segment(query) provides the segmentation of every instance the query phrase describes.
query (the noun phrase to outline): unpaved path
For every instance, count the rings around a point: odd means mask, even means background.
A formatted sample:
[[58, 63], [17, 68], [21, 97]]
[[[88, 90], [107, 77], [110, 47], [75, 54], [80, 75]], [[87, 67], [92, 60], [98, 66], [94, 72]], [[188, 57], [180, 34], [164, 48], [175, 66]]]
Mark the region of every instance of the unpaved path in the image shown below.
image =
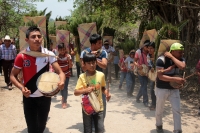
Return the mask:
[[[155, 116], [154, 118], [155, 111], [150, 111], [148, 108], [144, 107], [142, 103], [136, 103], [135, 97], [131, 98], [126, 98], [125, 83], [124, 86], [123, 91], [119, 91], [118, 88], [119, 80], [114, 80], [114, 78], [110, 88], [112, 95], [112, 99], [108, 102], [107, 107], [107, 112], [105, 122], [105, 127], [106, 133], [156, 133], [155, 126]], [[61, 106], [60, 95], [52, 98], [51, 110], [50, 111], [45, 133], [82, 133], [83, 131], [82, 118], [80, 102], [80, 97], [73, 96], [73, 90], [77, 81], [77, 77], [71, 77], [69, 84], [68, 109], [62, 109]], [[23, 113], [22, 102], [22, 95], [20, 91], [16, 88], [10, 91], [5, 88], [3, 88], [5, 85], [3, 76], [0, 76], [0, 133], [27, 133], [26, 125]], [[181, 103], [182, 125], [183, 133], [200, 133], [200, 117], [197, 116], [197, 110], [194, 106], [187, 104], [182, 99]], [[165, 133], [171, 133], [173, 130], [173, 122], [171, 109], [169, 104], [167, 101], [165, 108], [163, 122], [163, 126], [165, 130]], [[138, 82], [134, 91], [134, 96], [137, 93], [139, 86]], [[75, 69], [74, 70], [74, 74], [76, 74]]]

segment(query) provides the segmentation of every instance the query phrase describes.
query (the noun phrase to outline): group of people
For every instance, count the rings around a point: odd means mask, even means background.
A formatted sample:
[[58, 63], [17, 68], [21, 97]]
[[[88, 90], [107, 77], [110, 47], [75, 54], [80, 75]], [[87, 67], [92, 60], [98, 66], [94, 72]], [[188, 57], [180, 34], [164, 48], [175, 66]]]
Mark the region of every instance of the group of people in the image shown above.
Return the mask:
[[[146, 40], [139, 50], [131, 50], [128, 57], [122, 56], [117, 65], [118, 65], [121, 71], [119, 88], [121, 91], [123, 80], [126, 79], [126, 88], [128, 97], [132, 97], [133, 95], [135, 84], [135, 77], [138, 76], [140, 87], [136, 98], [136, 102], [141, 103], [140, 98], [143, 97], [143, 104], [151, 110], [155, 110], [156, 123], [157, 133], [163, 133], [163, 125], [162, 120], [165, 102], [168, 98], [172, 107], [174, 126], [174, 133], [182, 133], [180, 107], [180, 98], [179, 89], [171, 86], [170, 82], [175, 82], [180, 85], [185, 83], [185, 79], [183, 78], [173, 76], [178, 74], [180, 69], [183, 70], [185, 67], [185, 61], [183, 57], [183, 52], [184, 48], [182, 44], [178, 43], [172, 44], [169, 52], [166, 52], [157, 59], [154, 58], [155, 47], [155, 43], [148, 40]], [[4, 44], [0, 46], [0, 56], [4, 63], [11, 65], [5, 69], [4, 75], [8, 88], [14, 84], [23, 93], [23, 106], [25, 119], [27, 124], [28, 133], [42, 133], [45, 129], [51, 103], [51, 97], [45, 97], [42, 92], [39, 91], [36, 85], [36, 82], [39, 76], [49, 70], [49, 65], [51, 66], [53, 71], [59, 75], [60, 80], [58, 84], [58, 88], [61, 92], [62, 98], [62, 108], [67, 108], [67, 100], [69, 79], [71, 74], [72, 63], [72, 59], [64, 44], [58, 44], [57, 48], [58, 56], [38, 57], [33, 57], [23, 53], [17, 54], [15, 46], [7, 43], [10, 42], [9, 36], [5, 36]], [[111, 96], [105, 83], [111, 83], [111, 61], [113, 57], [116, 58], [116, 53], [114, 48], [109, 45], [108, 41], [104, 41], [104, 45], [102, 48], [102, 37], [97, 34], [92, 34], [90, 38], [91, 47], [84, 49], [80, 54], [75, 47], [74, 51], [76, 58], [77, 73], [78, 80], [74, 92], [74, 96], [80, 96], [87, 95], [91, 92], [94, 92], [100, 104], [100, 110], [89, 115], [85, 112], [84, 107], [82, 110], [84, 133], [92, 133], [93, 127], [96, 133], [102, 133], [105, 131], [104, 126], [104, 122], [106, 115], [106, 101], [110, 101]], [[33, 51], [53, 55], [55, 54], [51, 51], [41, 46], [42, 42], [42, 37], [40, 29], [34, 26], [30, 26], [26, 32], [26, 42], [30, 45], [24, 51]], [[150, 71], [157, 74], [156, 80], [150, 80], [151, 95], [152, 103], [150, 107], [149, 106], [149, 102], [147, 90], [148, 78], [148, 72]], [[23, 75], [23, 81], [19, 81], [18, 76], [22, 71]], [[6, 74], [6, 70], [9, 74]]]
[[[171, 82], [175, 82], [180, 85], [184, 84], [185, 80], [184, 78], [176, 77], [173, 75], [178, 75], [180, 68], [182, 71], [185, 67], [185, 61], [183, 57], [183, 52], [184, 48], [182, 44], [178, 43], [172, 44], [169, 52], [166, 52], [162, 55], [155, 59], [155, 43], [148, 40], [146, 40], [142, 46], [137, 50], [131, 50], [128, 57], [123, 56], [120, 60], [119, 64], [121, 71], [120, 82], [119, 89], [121, 89], [123, 81], [126, 76], [126, 82], [127, 96], [132, 98], [135, 84], [135, 76], [137, 75], [140, 83], [140, 87], [136, 97], [136, 102], [140, 104], [140, 98], [143, 97], [143, 101], [144, 106], [149, 107], [150, 110], [155, 110], [156, 123], [157, 133], [163, 133], [162, 122], [164, 108], [165, 102], [168, 98], [172, 107], [173, 116], [174, 124], [174, 133], [182, 133], [181, 122], [180, 103], [180, 99], [179, 88], [175, 88], [169, 84]], [[148, 92], [147, 89], [148, 81], [150, 86], [151, 98], [151, 105], [149, 106]], [[153, 80], [154, 79], [148, 79], [149, 72], [155, 74], [157, 78]]]
[[[37, 87], [36, 83], [38, 78], [44, 73], [50, 70], [58, 74], [60, 81], [59, 81], [57, 89], [60, 90], [62, 97], [62, 108], [66, 108], [67, 106], [68, 84], [71, 73], [72, 63], [72, 59], [70, 54], [66, 47], [63, 43], [58, 44], [56, 51], [52, 50], [52, 51], [42, 47], [42, 37], [40, 29], [34, 26], [32, 26], [27, 29], [26, 33], [26, 37], [25, 41], [30, 45], [22, 52], [18, 54], [15, 52], [15, 57], [8, 55], [12, 57], [12, 66], [10, 70], [11, 72], [8, 78], [10, 82], [16, 86], [22, 92], [23, 96], [23, 104], [24, 114], [27, 125], [27, 129], [29, 133], [42, 133], [45, 129], [48, 116], [50, 109], [51, 101], [51, 97], [46, 97]], [[106, 114], [106, 101], [110, 101], [109, 100], [111, 96], [109, 92], [106, 87], [106, 82], [105, 77], [103, 71], [107, 66], [107, 52], [103, 50], [99, 52], [98, 50], [102, 48], [102, 39], [100, 35], [94, 33], [90, 38], [91, 47], [83, 51], [78, 59], [80, 60], [80, 64], [76, 64], [81, 66], [83, 73], [77, 76], [79, 77], [77, 83], [74, 93], [76, 96], [81, 95], [85, 95], [93, 91], [98, 100], [100, 104], [100, 110], [89, 115], [82, 109], [83, 117], [84, 133], [91, 133], [94, 127], [95, 132], [98, 133], [104, 132], [104, 121]], [[32, 51], [37, 52], [49, 55], [53, 55], [57, 54], [57, 56], [36, 56], [36, 57], [25, 54]], [[19, 80], [19, 76], [22, 72], [22, 80]], [[73, 52], [78, 53], [75, 48]], [[12, 47], [13, 49], [15, 50], [17, 49]], [[8, 81], [8, 86], [10, 85]]]

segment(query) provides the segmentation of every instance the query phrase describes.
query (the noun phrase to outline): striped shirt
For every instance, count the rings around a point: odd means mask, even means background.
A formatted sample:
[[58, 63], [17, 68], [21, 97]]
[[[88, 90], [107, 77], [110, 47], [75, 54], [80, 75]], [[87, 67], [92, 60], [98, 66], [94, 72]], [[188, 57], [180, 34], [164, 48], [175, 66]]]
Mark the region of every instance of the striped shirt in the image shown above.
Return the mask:
[[2, 44], [0, 47], [0, 59], [9, 60], [14, 60], [17, 54], [16, 48], [15, 45], [11, 44], [8, 48], [4, 45], [6, 44]]
[[[69, 54], [65, 54], [67, 55], [63, 58], [58, 58], [58, 60], [57, 61], [62, 70], [65, 74], [66, 77], [70, 77], [71, 75], [70, 68], [70, 64], [71, 56]], [[67, 59], [67, 57], [70, 57], [70, 60]]]

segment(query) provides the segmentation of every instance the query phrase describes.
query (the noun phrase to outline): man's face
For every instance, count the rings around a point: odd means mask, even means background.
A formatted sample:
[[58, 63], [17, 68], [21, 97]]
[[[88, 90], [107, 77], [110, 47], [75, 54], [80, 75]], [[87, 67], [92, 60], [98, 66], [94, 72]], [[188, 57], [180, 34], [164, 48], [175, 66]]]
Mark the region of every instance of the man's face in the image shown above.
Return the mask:
[[181, 50], [175, 50], [171, 51], [171, 53], [175, 58], [180, 59], [182, 58], [184, 53], [183, 52], [185, 51]]
[[150, 52], [148, 50], [148, 46], [144, 46], [143, 49], [146, 53]]
[[108, 44], [104, 44], [104, 46], [107, 50], [109, 48], [109, 44], [107, 43]]
[[155, 49], [151, 46], [150, 47], [149, 45], [148, 50], [150, 54], [154, 54]]
[[91, 61], [89, 62], [85, 62], [85, 65], [87, 70], [92, 72], [96, 70], [96, 61]]
[[4, 44], [6, 45], [10, 45], [11, 44], [11, 40], [4, 40]]
[[95, 45], [96, 50], [101, 49], [102, 45], [102, 40], [98, 40], [96, 44]]
[[136, 53], [130, 53], [130, 57], [133, 58], [134, 58], [135, 54]]
[[42, 37], [41, 33], [38, 31], [33, 31], [32, 33], [31, 31], [29, 37], [25, 39], [26, 41], [29, 45], [31, 49], [38, 50], [41, 46], [43, 37], [42, 39]]

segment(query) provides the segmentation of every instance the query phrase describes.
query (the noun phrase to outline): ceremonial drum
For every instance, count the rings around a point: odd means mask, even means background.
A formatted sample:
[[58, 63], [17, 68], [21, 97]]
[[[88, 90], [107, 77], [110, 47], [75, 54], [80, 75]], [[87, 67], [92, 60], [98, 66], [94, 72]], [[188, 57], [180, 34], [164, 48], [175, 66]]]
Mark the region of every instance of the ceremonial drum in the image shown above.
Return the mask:
[[38, 77], [36, 84], [38, 89], [44, 96], [49, 97], [56, 95], [60, 90], [59, 90], [57, 86], [58, 86], [58, 82], [60, 81], [58, 74], [51, 72], [46, 72], [42, 74]]
[[[179, 84], [173, 81], [171, 81], [170, 83], [170, 87], [171, 86], [175, 89], [179, 89], [183, 88], [183, 84]], [[176, 75], [172, 76], [175, 77], [180, 77], [182, 76]]]

